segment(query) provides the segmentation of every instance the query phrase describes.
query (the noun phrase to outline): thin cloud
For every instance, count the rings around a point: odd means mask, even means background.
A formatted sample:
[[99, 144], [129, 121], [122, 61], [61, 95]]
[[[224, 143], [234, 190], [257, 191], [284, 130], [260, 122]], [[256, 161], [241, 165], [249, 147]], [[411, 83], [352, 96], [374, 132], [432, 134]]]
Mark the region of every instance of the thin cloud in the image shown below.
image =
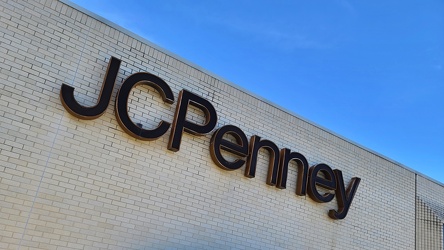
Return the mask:
[[212, 23], [216, 25], [224, 27], [225, 29], [240, 33], [245, 36], [249, 36], [255, 40], [276, 48], [284, 50], [307, 49], [326, 49], [331, 47], [330, 44], [319, 41], [310, 37], [302, 31], [291, 29], [286, 30], [277, 23], [268, 22], [266, 23], [256, 20], [252, 20], [236, 18], [220, 18], [210, 15], [206, 15], [206, 23]]
[[339, 0], [339, 4], [346, 10], [347, 10], [347, 12], [353, 16], [357, 16], [358, 13], [357, 12], [356, 8], [352, 5], [346, 0]]

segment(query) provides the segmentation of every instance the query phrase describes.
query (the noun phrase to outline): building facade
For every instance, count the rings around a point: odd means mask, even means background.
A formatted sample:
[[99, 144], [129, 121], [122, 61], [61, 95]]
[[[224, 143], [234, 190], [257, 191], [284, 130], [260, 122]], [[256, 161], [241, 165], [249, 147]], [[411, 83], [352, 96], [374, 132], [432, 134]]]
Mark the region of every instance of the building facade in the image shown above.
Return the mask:
[[128, 31], [67, 1], [47, 0], [0, 0], [0, 249], [443, 249], [444, 185], [335, 134], [214, 75]]

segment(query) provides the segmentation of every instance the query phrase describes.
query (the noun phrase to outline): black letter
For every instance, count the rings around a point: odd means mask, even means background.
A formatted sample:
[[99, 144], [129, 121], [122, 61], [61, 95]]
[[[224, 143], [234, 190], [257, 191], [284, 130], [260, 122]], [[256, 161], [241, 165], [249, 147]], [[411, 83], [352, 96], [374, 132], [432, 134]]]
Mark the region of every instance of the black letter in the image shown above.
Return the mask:
[[306, 194], [307, 181], [308, 177], [308, 162], [305, 157], [301, 154], [296, 152], [291, 152], [290, 149], [285, 148], [281, 150], [280, 160], [280, 164], [277, 183], [276, 187], [281, 189], [285, 189], [286, 185], [288, 169], [288, 165], [291, 160], [295, 160], [297, 164], [298, 168], [298, 174], [296, 186], [296, 194], [302, 196]]
[[279, 166], [279, 153], [280, 155], [279, 149], [274, 143], [268, 140], [262, 140], [259, 136], [255, 135], [250, 138], [250, 154], [247, 159], [246, 169], [245, 172], [245, 176], [251, 178], [255, 177], [255, 173], [256, 169], [258, 152], [261, 147], [267, 149], [270, 155], [269, 160], [269, 165], [267, 178], [266, 183], [269, 185], [275, 185], [277, 181], [277, 174]]
[[86, 120], [94, 119], [102, 115], [105, 111], [110, 101], [115, 82], [118, 72], [120, 66], [121, 60], [111, 57], [103, 82], [101, 91], [98, 98], [98, 102], [95, 106], [89, 107], [85, 107], [81, 105], [75, 100], [74, 95], [74, 88], [65, 84], [62, 84], [60, 95], [61, 101], [66, 110], [71, 114], [76, 117], [82, 119], [88, 119]]
[[356, 177], [352, 178], [346, 190], [345, 189], [342, 173], [341, 171], [336, 169], [334, 172], [336, 176], [336, 180], [337, 186], [336, 193], [338, 205], [338, 211], [333, 210], [333, 209], [328, 212], [329, 216], [333, 219], [344, 219], [346, 216], [358, 187], [361, 179]]
[[[182, 90], [179, 94], [178, 102], [176, 107], [175, 116], [169, 141], [168, 149], [174, 151], [178, 151], [180, 147], [182, 135], [184, 130], [189, 133], [199, 135], [203, 135], [207, 133], [211, 132], [216, 125], [217, 121], [217, 114], [214, 108], [211, 103], [203, 98], [196, 95], [186, 90]], [[198, 108], [204, 112], [206, 121], [203, 125], [196, 124], [186, 120], [186, 116], [189, 104], [197, 108]]]
[[[335, 190], [336, 186], [335, 175], [333, 171], [328, 165], [324, 164], [318, 164], [318, 165], [311, 167], [309, 171], [310, 178], [309, 183], [308, 193], [311, 198], [315, 201], [320, 203], [329, 202], [334, 198], [334, 194], [326, 193], [322, 195], [317, 191], [316, 185], [323, 187], [330, 190]], [[318, 176], [319, 171], [324, 174], [325, 178]]]
[[[245, 162], [246, 160], [238, 159], [233, 162], [226, 161], [221, 153], [221, 148], [231, 153], [235, 154], [239, 156], [244, 157], [248, 155], [248, 141], [246, 136], [241, 129], [235, 126], [231, 125], [227, 125], [218, 129], [213, 135], [211, 139], [210, 148], [210, 153], [213, 160], [218, 166], [226, 170], [235, 170], [240, 168]], [[236, 143], [223, 139], [224, 134], [230, 134], [236, 139]]]
[[161, 94], [163, 101], [172, 104], [174, 101], [174, 96], [168, 84], [160, 78], [154, 75], [144, 72], [136, 73], [128, 77], [123, 83], [116, 97], [115, 108], [116, 117], [119, 124], [127, 133], [136, 138], [143, 140], [154, 140], [161, 136], [169, 129], [170, 123], [163, 121], [159, 123], [158, 127], [152, 130], [142, 129], [131, 121], [128, 112], [128, 99], [132, 88], [140, 84], [145, 84], [153, 87]]

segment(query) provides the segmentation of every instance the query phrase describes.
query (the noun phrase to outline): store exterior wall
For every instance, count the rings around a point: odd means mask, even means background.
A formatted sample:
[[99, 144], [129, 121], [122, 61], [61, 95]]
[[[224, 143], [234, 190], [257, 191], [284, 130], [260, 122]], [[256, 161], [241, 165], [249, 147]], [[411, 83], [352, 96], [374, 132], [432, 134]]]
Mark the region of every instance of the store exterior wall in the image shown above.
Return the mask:
[[443, 249], [443, 243], [444, 206], [442, 205], [444, 202], [443, 186], [433, 182], [432, 182], [418, 175], [417, 180], [417, 195], [416, 230], [416, 249], [434, 249], [441, 250]]
[[[145, 40], [69, 3], [53, 0], [0, 0], [0, 122], [0, 249], [160, 249], [170, 248], [189, 249], [412, 249], [423, 249], [420, 242], [430, 234], [442, 249], [442, 226], [439, 240], [436, 229], [418, 232], [418, 228], [428, 224], [419, 217], [419, 204], [442, 225], [442, 209], [444, 205], [444, 187], [439, 184], [266, 101], [156, 46]], [[215, 130], [229, 124], [239, 127], [249, 139], [255, 135], [305, 156], [310, 166], [325, 163], [333, 169], [341, 169], [346, 187], [355, 176], [361, 180], [346, 217], [338, 220], [328, 217], [329, 210], [339, 210], [338, 193], [331, 202], [317, 203], [308, 195], [296, 195], [296, 164], [290, 165], [286, 190], [267, 185], [269, 153], [264, 149], [260, 150], [255, 178], [244, 177], [245, 166], [232, 172], [219, 167], [211, 156], [210, 143]], [[129, 76], [139, 72], [147, 72], [161, 78], [172, 90], [174, 102], [169, 104], [160, 97], [158, 89], [143, 85], [136, 86], [131, 92], [128, 102], [130, 119], [147, 129], [154, 129], [162, 120], [173, 123], [180, 92], [184, 89], [208, 101], [215, 109], [218, 119], [214, 130], [204, 135], [183, 134], [179, 151], [168, 150], [171, 128], [157, 139], [148, 141], [137, 139], [121, 127], [115, 113], [115, 101], [118, 90]], [[100, 94], [103, 80], [112, 57], [121, 60], [110, 103], [102, 116], [87, 120], [71, 115], [63, 105], [59, 95], [63, 83], [75, 88], [75, 100], [84, 107], [94, 106]], [[208, 115], [197, 107], [190, 106], [186, 119], [192, 123], [203, 124]]]
[[442, 243], [442, 239], [443, 233], [442, 231], [443, 223], [429, 207], [425, 203], [418, 199], [417, 208], [417, 214], [416, 237], [416, 249], [435, 249], [439, 250], [443, 249]]

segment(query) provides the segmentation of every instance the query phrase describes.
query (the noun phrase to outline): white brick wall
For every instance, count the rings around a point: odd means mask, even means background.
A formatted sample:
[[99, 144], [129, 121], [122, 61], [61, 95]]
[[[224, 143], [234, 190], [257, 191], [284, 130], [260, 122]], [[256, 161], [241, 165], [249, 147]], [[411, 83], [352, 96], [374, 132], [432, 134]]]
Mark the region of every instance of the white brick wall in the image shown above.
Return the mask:
[[[0, 0], [0, 249], [231, 249], [415, 249], [415, 173], [355, 145], [214, 77], [140, 39], [131, 37], [128, 33], [110, 26], [61, 2], [53, 0]], [[290, 169], [287, 189], [282, 190], [266, 185], [267, 165], [266, 153], [262, 149], [255, 179], [244, 178], [244, 168], [234, 171], [224, 171], [213, 163], [209, 151], [210, 134], [205, 136], [183, 135], [180, 152], [167, 151], [169, 131], [156, 141], [140, 141], [126, 134], [117, 123], [114, 113], [114, 101], [117, 90], [125, 78], [136, 72], [149, 72], [162, 78], [172, 88], [176, 101], [180, 90], [186, 89], [207, 99], [214, 105], [219, 117], [217, 128], [229, 124], [237, 125], [250, 137], [255, 134], [274, 142], [281, 148], [287, 147], [304, 155], [311, 165], [322, 162], [342, 170], [346, 184], [353, 177], [363, 178], [349, 212], [344, 220], [331, 220], [326, 213], [337, 206], [336, 202], [319, 204], [307, 197], [295, 195], [296, 169]], [[61, 83], [75, 87], [76, 100], [84, 106], [94, 105], [101, 88], [101, 84], [111, 55], [122, 60], [111, 102], [104, 115], [94, 120], [78, 120], [64, 109], [59, 98]], [[161, 120], [172, 122], [176, 104], [164, 104], [158, 94], [148, 87], [140, 86], [135, 88], [129, 102], [133, 120], [151, 128]], [[440, 206], [444, 204], [443, 187], [436, 184]], [[202, 119], [198, 111], [190, 116]]]
[[443, 250], [443, 223], [433, 210], [431, 209], [429, 205], [424, 202], [418, 197], [417, 199], [416, 228], [416, 249], [430, 249]]
[[443, 234], [444, 212], [444, 194], [442, 186], [430, 181], [423, 177], [419, 176], [417, 178], [417, 201], [416, 224], [416, 245], [417, 249], [443, 249]]

